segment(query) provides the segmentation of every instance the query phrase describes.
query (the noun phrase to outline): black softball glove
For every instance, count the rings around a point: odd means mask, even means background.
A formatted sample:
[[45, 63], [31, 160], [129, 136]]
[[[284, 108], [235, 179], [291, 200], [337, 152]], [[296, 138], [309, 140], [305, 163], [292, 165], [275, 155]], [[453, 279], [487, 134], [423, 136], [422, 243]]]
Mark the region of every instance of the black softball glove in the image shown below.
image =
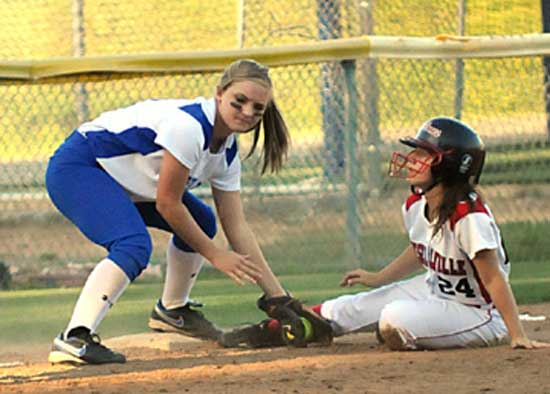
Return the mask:
[[329, 321], [304, 307], [300, 301], [288, 295], [284, 296], [267, 298], [265, 294], [257, 300], [257, 306], [269, 316], [277, 320], [281, 323], [283, 341], [288, 345], [299, 347], [305, 347], [308, 343], [315, 342], [324, 345], [331, 345], [333, 338], [333, 331]]

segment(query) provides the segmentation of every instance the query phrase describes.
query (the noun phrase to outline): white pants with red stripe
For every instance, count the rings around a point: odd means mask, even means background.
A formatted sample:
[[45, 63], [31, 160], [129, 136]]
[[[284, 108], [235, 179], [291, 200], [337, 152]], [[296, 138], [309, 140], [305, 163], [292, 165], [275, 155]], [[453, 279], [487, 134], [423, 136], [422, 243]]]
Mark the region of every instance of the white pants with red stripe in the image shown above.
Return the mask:
[[492, 346], [508, 340], [508, 333], [502, 318], [496, 309], [482, 309], [439, 298], [431, 294], [422, 274], [411, 279], [394, 283], [371, 291], [342, 296], [324, 302], [321, 307], [322, 316], [332, 321], [337, 335], [341, 335], [364, 329], [375, 328], [377, 322], [380, 329], [390, 327], [399, 331], [401, 338], [406, 342], [404, 347], [408, 349], [443, 349], [447, 348]]

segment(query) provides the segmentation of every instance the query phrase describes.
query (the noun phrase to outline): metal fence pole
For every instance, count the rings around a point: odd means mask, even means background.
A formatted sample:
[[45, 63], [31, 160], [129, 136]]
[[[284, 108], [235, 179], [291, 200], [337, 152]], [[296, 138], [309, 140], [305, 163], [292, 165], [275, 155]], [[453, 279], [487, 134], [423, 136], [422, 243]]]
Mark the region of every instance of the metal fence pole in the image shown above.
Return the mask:
[[360, 233], [360, 219], [358, 190], [359, 176], [359, 162], [357, 158], [357, 129], [358, 103], [359, 99], [356, 86], [356, 64], [355, 60], [347, 60], [342, 62], [345, 76], [346, 85], [348, 96], [345, 139], [346, 161], [346, 179], [347, 201], [346, 228], [348, 244], [348, 259], [350, 267], [358, 267], [361, 260]]
[[[377, 64], [377, 59], [366, 59], [362, 70], [364, 74], [365, 114], [366, 114], [366, 143], [367, 183], [369, 195], [378, 196], [381, 189], [382, 179], [380, 169], [381, 158], [380, 149], [381, 142], [380, 133], [380, 125], [379, 102], [380, 96], [378, 83]], [[359, 11], [361, 28], [361, 34], [374, 35], [374, 18], [373, 13], [375, 0], [367, 2], [361, 2]]]
[[[324, 177], [331, 183], [335, 182], [342, 177], [344, 170], [344, 131], [342, 127], [344, 113], [343, 94], [342, 90], [343, 84], [336, 64], [325, 64], [321, 66], [321, 111], [323, 119], [324, 147], [325, 154], [324, 169]], [[320, 40], [336, 39], [341, 37], [341, 26], [339, 6], [339, 0], [317, 0], [318, 32]]]
[[[72, 12], [73, 52], [73, 56], [78, 57], [84, 56], [86, 51], [85, 44], [84, 12], [84, 0], [73, 0], [72, 7]], [[76, 83], [74, 87], [75, 91], [75, 100], [78, 122], [80, 124], [89, 119], [88, 98], [88, 94], [84, 83]]]
[[[547, 139], [550, 140], [550, 56], [544, 56], [543, 61], [543, 72], [544, 94], [545, 101], [546, 123], [546, 131]], [[543, 33], [550, 33], [550, 0], [541, 0], [541, 6], [543, 26]]]
[[245, 25], [245, 0], [237, 0], [237, 13], [236, 36], [237, 48], [243, 48], [244, 46], [246, 30]]
[[[456, 76], [455, 101], [455, 118], [461, 119], [462, 108], [463, 104], [464, 82], [464, 62], [462, 58], [458, 58], [456, 62], [455, 69]], [[458, 0], [458, 35], [463, 36], [465, 33], [465, 20], [466, 14], [467, 0]]]

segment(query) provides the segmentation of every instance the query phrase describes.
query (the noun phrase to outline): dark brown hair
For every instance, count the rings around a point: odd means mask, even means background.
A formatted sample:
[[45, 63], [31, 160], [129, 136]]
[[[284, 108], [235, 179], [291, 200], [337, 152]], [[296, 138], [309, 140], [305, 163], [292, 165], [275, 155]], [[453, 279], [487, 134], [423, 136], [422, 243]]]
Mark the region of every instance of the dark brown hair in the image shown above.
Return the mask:
[[480, 194], [471, 183], [467, 182], [455, 183], [448, 185], [443, 185], [444, 189], [443, 198], [438, 213], [436, 225], [435, 224], [433, 235], [435, 236], [443, 227], [446, 221], [450, 219], [454, 213], [458, 204], [463, 201], [467, 202], [470, 210], [473, 210], [476, 197]]
[[[254, 128], [253, 142], [251, 148], [246, 157], [250, 157], [255, 152], [260, 135], [260, 128], [263, 123], [264, 135], [262, 154], [262, 167], [261, 172], [263, 175], [269, 166], [271, 172], [276, 172], [280, 170], [286, 157], [290, 141], [290, 138], [286, 124], [273, 98], [267, 105], [261, 121]], [[222, 91], [226, 90], [233, 82], [246, 81], [253, 81], [269, 89], [273, 89], [268, 67], [250, 59], [241, 59], [230, 64], [224, 71], [220, 79], [218, 86]]]

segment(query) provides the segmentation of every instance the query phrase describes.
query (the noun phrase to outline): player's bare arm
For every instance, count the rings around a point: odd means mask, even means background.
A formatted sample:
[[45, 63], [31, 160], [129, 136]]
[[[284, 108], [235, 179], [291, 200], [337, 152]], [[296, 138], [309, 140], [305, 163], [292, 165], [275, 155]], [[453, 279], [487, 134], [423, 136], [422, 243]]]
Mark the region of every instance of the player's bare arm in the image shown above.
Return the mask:
[[278, 280], [271, 270], [263, 255], [256, 239], [245, 218], [239, 191], [223, 191], [212, 187], [213, 196], [220, 221], [224, 232], [233, 250], [239, 253], [249, 256], [257, 270], [261, 273], [261, 278], [257, 282], [268, 297], [276, 297], [285, 295], [286, 293]]
[[190, 171], [184, 166], [169, 152], [164, 151], [162, 165], [159, 178], [156, 205], [157, 209], [178, 235], [195, 250], [209, 260], [215, 267], [229, 276], [238, 283], [243, 284], [245, 280], [255, 284], [261, 274], [246, 256], [233, 252], [223, 250], [217, 247], [214, 243], [201, 229], [195, 221], [181, 200]]
[[509, 284], [504, 278], [499, 268], [497, 260], [496, 251], [493, 249], [478, 252], [474, 260], [474, 264], [479, 274], [482, 281], [489, 293], [496, 307], [500, 313], [507, 327], [510, 337], [512, 348], [524, 348], [529, 349], [545, 347], [550, 347], [550, 344], [529, 340], [519, 319], [518, 308], [512, 291]]
[[366, 271], [362, 269], [357, 269], [346, 273], [340, 283], [340, 286], [352, 286], [357, 284], [361, 284], [370, 287], [378, 287], [393, 282], [406, 276], [416, 271], [421, 268], [421, 264], [419, 262], [413, 247], [410, 244], [400, 255], [384, 268], [378, 272], [374, 273]]

